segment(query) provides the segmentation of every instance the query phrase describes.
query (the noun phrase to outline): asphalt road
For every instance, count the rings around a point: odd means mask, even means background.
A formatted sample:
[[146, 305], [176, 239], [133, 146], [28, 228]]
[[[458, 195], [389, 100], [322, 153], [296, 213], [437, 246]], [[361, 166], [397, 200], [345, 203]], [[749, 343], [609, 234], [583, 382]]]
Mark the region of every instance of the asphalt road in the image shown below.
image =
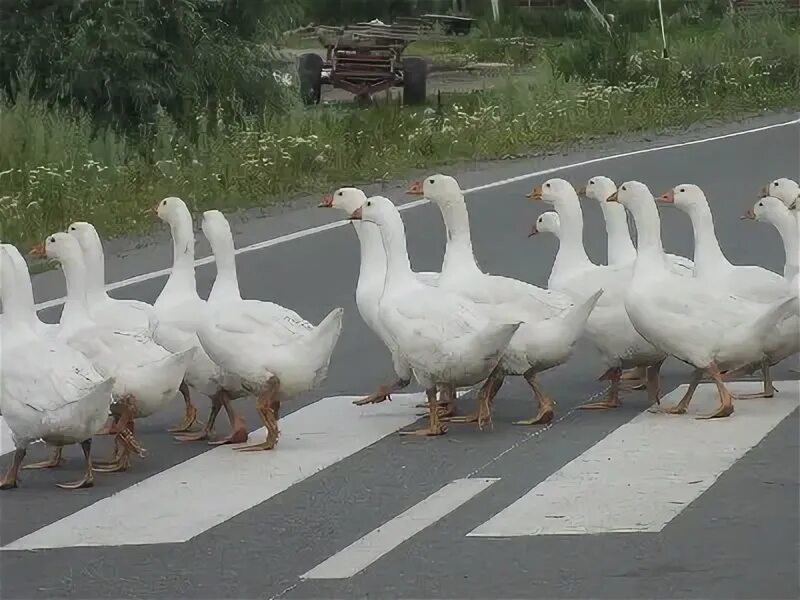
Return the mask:
[[[584, 346], [570, 363], [544, 375], [541, 382], [557, 401], [557, 421], [549, 427], [516, 427], [510, 422], [533, 414], [529, 390], [520, 380], [508, 380], [497, 398], [494, 428], [481, 431], [470, 425], [452, 425], [447, 435], [436, 439], [401, 438], [393, 432], [415, 422], [410, 398], [360, 410], [338, 397], [364, 394], [393, 374], [388, 354], [359, 318], [353, 299], [358, 267], [358, 245], [349, 224], [237, 256], [243, 296], [281, 302], [317, 323], [334, 305], [345, 308], [344, 329], [323, 388], [286, 406], [281, 417], [283, 436], [276, 452], [231, 456], [230, 449], [175, 442], [163, 429], [180, 419], [182, 404], [137, 426], [141, 441], [151, 454], [123, 474], [98, 475], [93, 489], [66, 493], [51, 484], [78, 476], [80, 450], [70, 447], [66, 466], [49, 472], [23, 471], [21, 488], [0, 495], [0, 598], [17, 598], [589, 598], [800, 598], [798, 543], [798, 401], [800, 388], [785, 364], [775, 372], [781, 394], [775, 400], [740, 401], [732, 418], [715, 422], [644, 414], [645, 393], [626, 394], [621, 409], [603, 412], [575, 411], [578, 405], [602, 392], [597, 358]], [[791, 126], [612, 159], [557, 172], [577, 184], [596, 174], [645, 181], [655, 193], [684, 182], [698, 183], [709, 196], [723, 250], [733, 262], [782, 268], [782, 246], [768, 225], [738, 220], [761, 185], [781, 175], [798, 179], [800, 126]], [[476, 253], [483, 269], [546, 285], [556, 240], [525, 237], [542, 208], [523, 197], [544, 175], [473, 192], [467, 196]], [[779, 115], [642, 142], [619, 142], [567, 155], [490, 165], [455, 173], [464, 189], [612, 154], [705, 138], [784, 121], [796, 115]], [[416, 270], [439, 270], [444, 246], [442, 219], [433, 205], [423, 205], [404, 212], [412, 262]], [[268, 218], [235, 223], [238, 247], [341, 219], [343, 215], [316, 208], [303, 208]], [[109, 280], [118, 280], [169, 266], [172, 252], [161, 236], [153, 244], [108, 257]], [[688, 218], [676, 210], [663, 210], [663, 236], [667, 251], [692, 256], [692, 237]], [[585, 205], [586, 247], [596, 261], [605, 259], [605, 235], [599, 208]], [[117, 290], [114, 295], [152, 301], [164, 283], [163, 276]], [[58, 298], [64, 289], [58, 271], [34, 278], [38, 301]], [[688, 367], [669, 360], [663, 369], [666, 391], [687, 381]], [[215, 270], [208, 265], [197, 268], [199, 292], [207, 295]], [[252, 429], [259, 423], [249, 399], [237, 402]], [[511, 505], [525, 509], [505, 519], [502, 511]], [[44, 448], [33, 447], [28, 460], [39, 460]], [[199, 257], [208, 250], [198, 233]], [[97, 443], [97, 456], [107, 451], [107, 443]], [[461, 410], [470, 409], [472, 398], [464, 397]], [[395, 187], [396, 202], [409, 200]], [[57, 318], [58, 307], [41, 314]], [[584, 523], [586, 531], [565, 531]]]

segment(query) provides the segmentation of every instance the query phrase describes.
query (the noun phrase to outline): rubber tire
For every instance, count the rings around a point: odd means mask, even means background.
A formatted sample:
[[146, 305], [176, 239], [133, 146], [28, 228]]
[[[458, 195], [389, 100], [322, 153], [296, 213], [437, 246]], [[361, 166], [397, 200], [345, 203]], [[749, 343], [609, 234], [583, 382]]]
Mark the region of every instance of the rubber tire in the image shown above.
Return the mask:
[[313, 53], [307, 53], [299, 56], [298, 67], [298, 72], [301, 98], [304, 105], [308, 106], [319, 104], [321, 97], [322, 73], [323, 59], [320, 55]]
[[427, 97], [427, 64], [424, 59], [415, 57], [403, 58], [403, 104], [409, 106], [425, 104]]

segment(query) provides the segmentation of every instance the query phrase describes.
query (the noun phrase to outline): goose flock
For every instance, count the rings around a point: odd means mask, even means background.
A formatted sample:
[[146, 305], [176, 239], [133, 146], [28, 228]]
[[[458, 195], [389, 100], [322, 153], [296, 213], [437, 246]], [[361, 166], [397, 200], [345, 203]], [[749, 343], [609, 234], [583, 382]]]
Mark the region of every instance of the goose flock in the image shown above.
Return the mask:
[[[440, 209], [446, 229], [446, 248], [441, 272], [414, 272], [409, 259], [403, 221], [397, 207], [387, 198], [347, 186], [323, 197], [320, 207], [342, 210], [353, 225], [360, 247], [360, 268], [354, 297], [361, 317], [391, 353], [395, 376], [354, 405], [380, 404], [415, 380], [426, 390], [428, 426], [405, 434], [432, 436], [446, 434], [448, 422], [475, 423], [481, 428], [492, 420], [493, 402], [507, 376], [521, 376], [531, 388], [536, 412], [519, 425], [547, 424], [554, 419], [555, 402], [540, 386], [537, 375], [569, 361], [579, 340], [585, 339], [598, 351], [610, 383], [605, 399], [580, 408], [609, 410], [619, 406], [622, 387], [646, 390], [653, 412], [685, 413], [696, 387], [706, 376], [717, 385], [720, 403], [717, 411], [699, 418], [730, 417], [735, 398], [725, 383], [734, 376], [762, 371], [764, 390], [748, 397], [773, 397], [770, 367], [800, 352], [800, 302], [798, 298], [800, 185], [786, 177], [769, 183], [742, 218], [771, 223], [783, 242], [786, 259], [782, 275], [759, 266], [731, 264], [720, 249], [708, 200], [697, 185], [681, 184], [656, 199], [644, 183], [629, 180], [618, 187], [609, 177], [594, 176], [578, 191], [565, 179], [553, 178], [535, 187], [527, 197], [554, 207], [537, 218], [530, 235], [546, 232], [558, 237], [559, 245], [546, 288], [482, 271], [474, 255], [468, 213], [462, 190], [455, 178], [438, 173], [410, 185], [408, 194], [424, 196]], [[154, 303], [111, 298], [105, 291], [103, 247], [93, 225], [77, 221], [29, 251], [60, 263], [68, 290], [59, 323], [43, 323], [36, 314], [28, 265], [16, 246], [0, 243], [0, 296], [2, 300], [2, 413], [17, 447], [0, 489], [16, 488], [21, 468], [53, 468], [63, 464], [62, 447], [79, 443], [86, 460], [82, 479], [58, 486], [71, 489], [93, 486], [94, 472], [126, 471], [133, 455], [145, 459], [147, 451], [136, 438], [135, 423], [172, 406], [180, 394], [186, 410], [183, 422], [169, 429], [179, 441], [234, 445], [241, 451], [271, 450], [278, 444], [280, 404], [323, 383], [342, 329], [343, 308], [335, 306], [316, 327], [291, 309], [263, 300], [242, 298], [237, 277], [233, 237], [226, 217], [216, 209], [202, 213], [202, 231], [213, 251], [217, 275], [206, 301], [196, 293], [193, 217], [182, 199], [168, 196], [152, 210], [170, 227], [174, 260], [167, 282]], [[694, 260], [663, 251], [658, 205], [677, 207], [689, 216], [694, 235]], [[581, 197], [600, 204], [607, 234], [607, 264], [592, 263], [584, 249]], [[660, 367], [671, 356], [695, 368], [685, 395], [675, 407], [660, 406]], [[253, 397], [267, 434], [263, 442], [248, 443], [248, 429], [233, 403], [244, 397]], [[477, 409], [469, 415], [456, 415], [457, 389], [479, 387]], [[114, 451], [107, 461], [92, 461], [91, 446], [94, 435], [114, 436]], [[50, 459], [21, 467], [29, 443], [43, 441], [54, 450]], [[210, 398], [210, 412], [204, 424], [197, 421], [196, 394]], [[224, 408], [230, 425], [228, 436], [213, 437], [215, 421]], [[636, 225], [637, 245], [633, 244], [628, 226], [628, 212]]]

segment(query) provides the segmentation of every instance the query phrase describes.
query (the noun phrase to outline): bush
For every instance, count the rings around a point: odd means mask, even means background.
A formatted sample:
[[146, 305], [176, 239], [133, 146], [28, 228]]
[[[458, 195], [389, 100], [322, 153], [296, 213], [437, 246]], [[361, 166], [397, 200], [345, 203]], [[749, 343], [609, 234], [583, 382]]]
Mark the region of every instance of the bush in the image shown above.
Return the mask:
[[21, 0], [0, 3], [0, 85], [12, 102], [20, 91], [20, 74], [28, 70], [32, 84], [24, 92], [50, 105], [75, 106], [92, 116], [96, 129], [108, 125], [130, 132], [138, 132], [155, 122], [156, 114], [162, 107], [181, 128], [195, 132], [195, 117], [210, 107], [213, 113], [217, 105], [237, 106], [250, 114], [266, 109], [278, 110], [286, 105], [285, 87], [280, 85], [273, 74], [274, 56], [269, 43], [295, 16], [296, 0], [271, 0], [267, 2], [195, 0]]

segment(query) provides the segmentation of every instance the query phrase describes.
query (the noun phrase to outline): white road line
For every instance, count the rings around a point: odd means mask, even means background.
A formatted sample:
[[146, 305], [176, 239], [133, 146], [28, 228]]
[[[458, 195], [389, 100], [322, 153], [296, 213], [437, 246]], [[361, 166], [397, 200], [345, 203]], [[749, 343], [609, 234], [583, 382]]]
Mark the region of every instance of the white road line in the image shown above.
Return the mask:
[[12, 438], [10, 429], [2, 416], [0, 416], [0, 456], [13, 452], [16, 449]]
[[[581, 167], [617, 159], [729, 139], [773, 129], [794, 125], [800, 123], [800, 118], [790, 121], [704, 138], [614, 154], [562, 165], [492, 182], [464, 190], [466, 194], [502, 186], [568, 169]], [[248, 253], [341, 227], [348, 224], [349, 220], [342, 220], [302, 230], [236, 249], [236, 254]], [[168, 275], [172, 268], [166, 268], [108, 284], [105, 288], [109, 291], [133, 285]], [[63, 297], [36, 304], [37, 311], [60, 305], [65, 301]], [[398, 206], [401, 211], [407, 210], [429, 203], [425, 198]], [[214, 260], [212, 255], [194, 261], [196, 266], [208, 264]]]
[[[705, 491], [728, 469], [800, 405], [800, 388], [796, 380], [775, 383], [781, 393], [768, 400], [742, 400], [735, 403], [735, 413], [730, 418], [707, 421], [687, 416], [641, 413], [543, 481], [526, 494], [467, 535], [471, 537], [499, 537], [636, 532], [659, 532]], [[693, 414], [712, 411], [719, 403], [713, 383], [699, 386], [690, 408]], [[756, 382], [731, 383], [731, 389], [739, 393], [757, 391], [762, 384]], [[686, 388], [684, 384], [664, 398], [663, 404], [671, 405], [679, 400]]]
[[350, 578], [362, 571], [407, 540], [444, 517], [493, 484], [498, 478], [468, 478], [453, 481], [391, 520], [372, 531], [304, 574], [300, 579], [337, 579]]
[[[305, 407], [280, 420], [281, 436], [277, 449], [267, 452], [240, 453], [227, 446], [218, 447], [161, 472], [117, 493], [4, 546], [2, 550], [23, 550], [83, 546], [112, 546], [185, 542], [282, 492], [322, 470], [352, 455], [418, 419], [414, 405], [423, 399], [423, 394], [397, 394], [391, 402], [362, 407], [352, 406], [353, 395], [326, 398]], [[266, 432], [263, 427], [250, 435], [250, 442], [263, 441]]]

